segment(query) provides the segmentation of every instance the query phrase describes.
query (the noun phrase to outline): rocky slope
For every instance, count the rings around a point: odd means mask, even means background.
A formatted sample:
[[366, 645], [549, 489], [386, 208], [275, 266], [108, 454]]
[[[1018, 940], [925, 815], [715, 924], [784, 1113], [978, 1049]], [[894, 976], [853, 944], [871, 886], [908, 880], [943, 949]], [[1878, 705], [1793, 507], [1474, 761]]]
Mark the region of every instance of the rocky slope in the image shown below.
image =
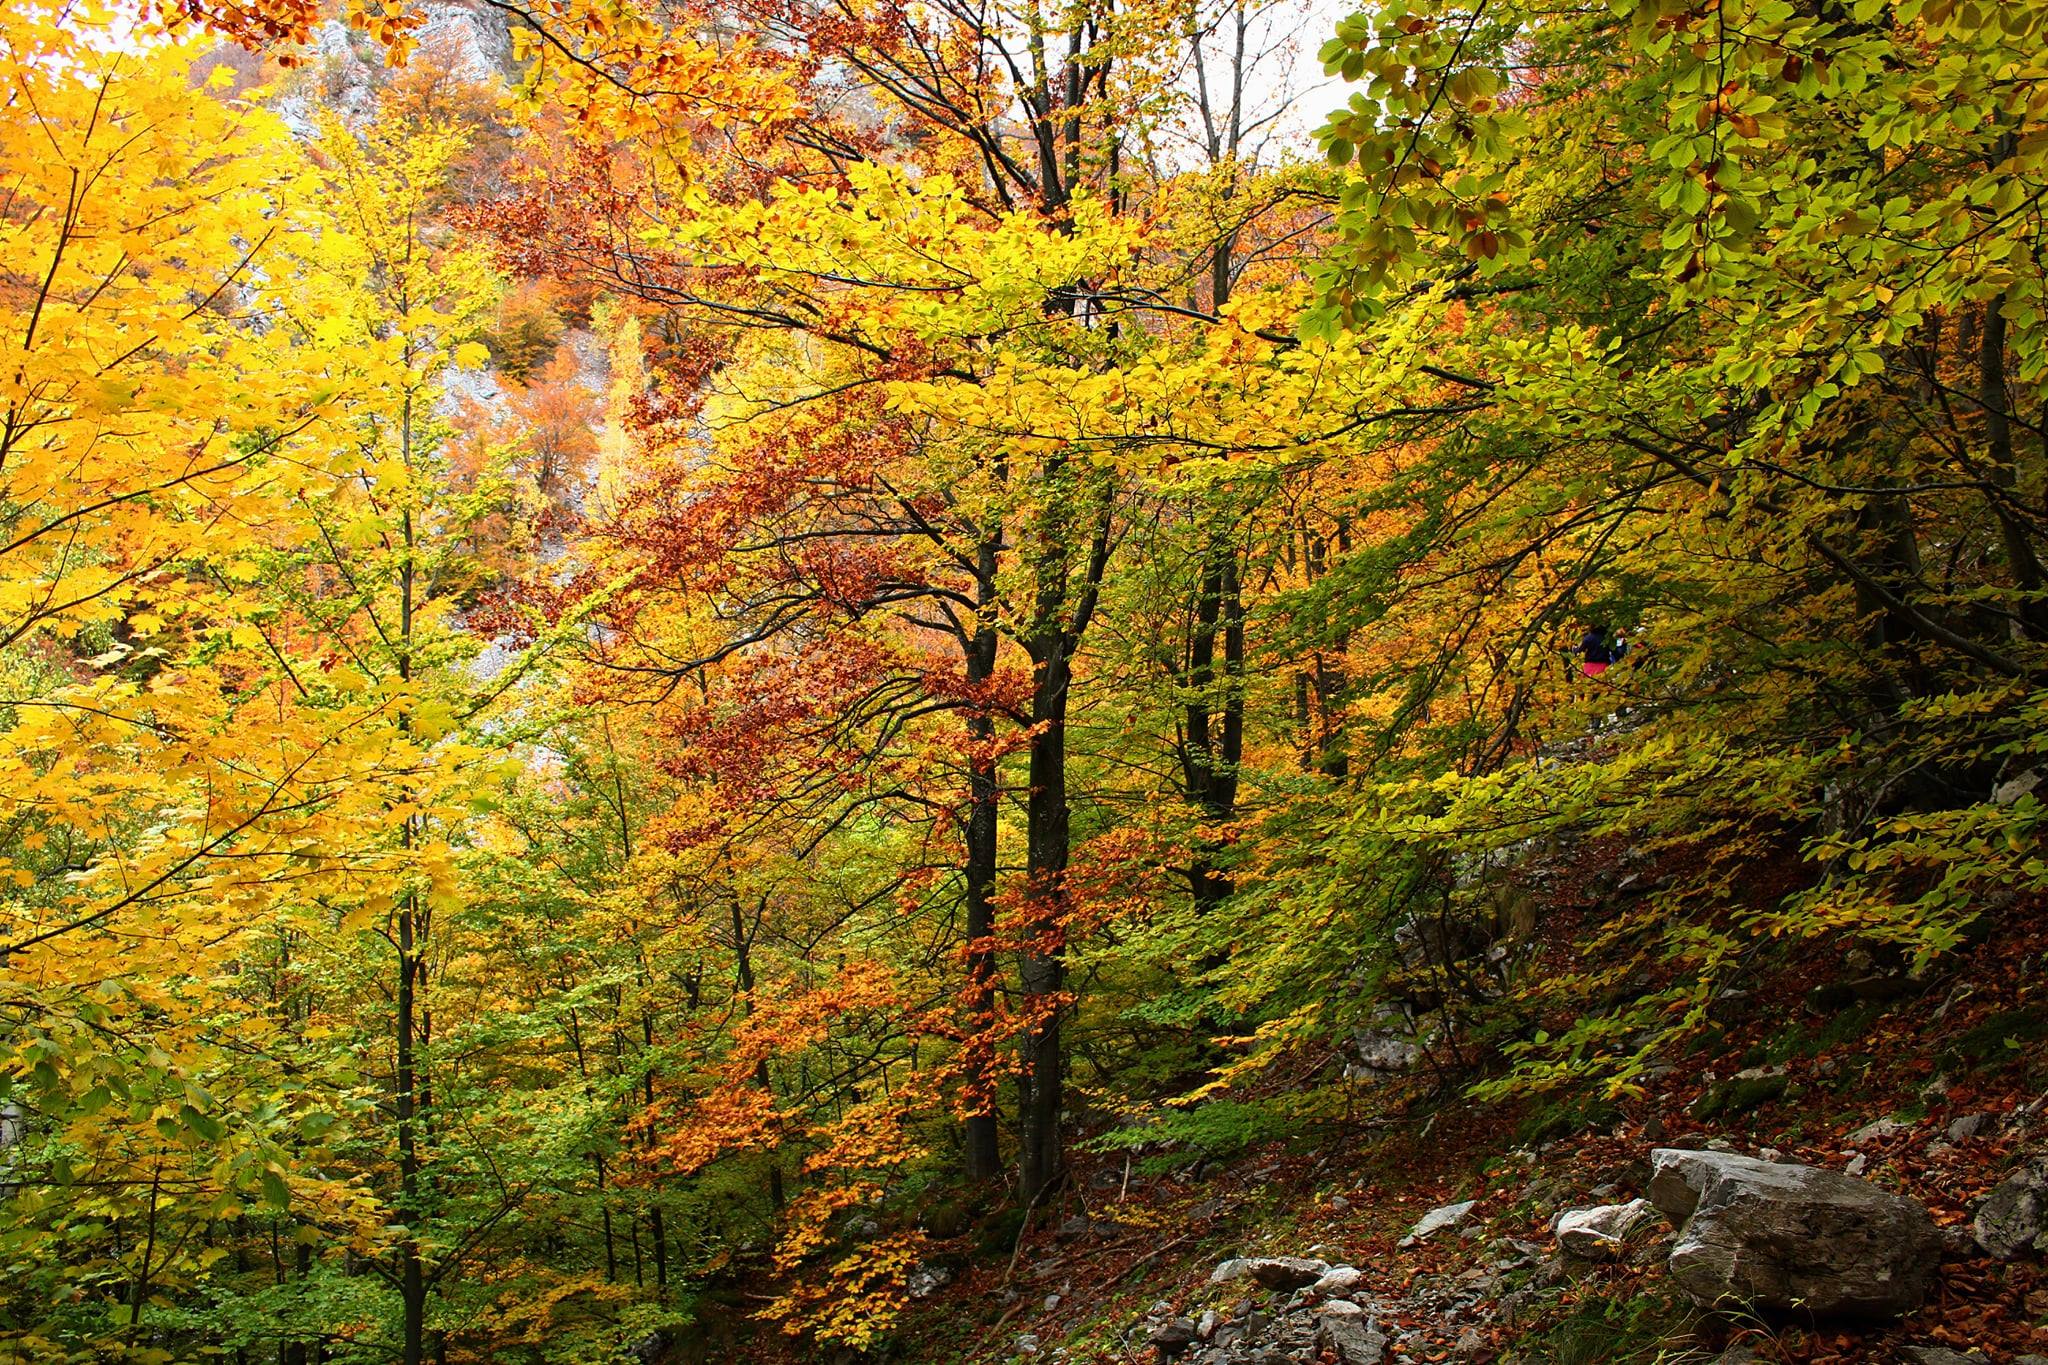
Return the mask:
[[1162, 1150], [1134, 1168], [1116, 1157], [1084, 1157], [1065, 1208], [1016, 1243], [970, 1232], [938, 1241], [914, 1327], [888, 1354], [903, 1361], [1352, 1365], [1406, 1361], [1769, 1361], [2048, 1364], [2048, 999], [2034, 962], [2042, 916], [2020, 916], [2016, 940], [1979, 946], [1921, 975], [1856, 954], [1780, 964], [1731, 997], [1696, 1055], [1660, 1069], [1647, 1093], [1608, 1105], [1471, 1102], [1445, 1090], [1381, 1038], [1350, 1055], [1353, 1112], [1220, 1163]]

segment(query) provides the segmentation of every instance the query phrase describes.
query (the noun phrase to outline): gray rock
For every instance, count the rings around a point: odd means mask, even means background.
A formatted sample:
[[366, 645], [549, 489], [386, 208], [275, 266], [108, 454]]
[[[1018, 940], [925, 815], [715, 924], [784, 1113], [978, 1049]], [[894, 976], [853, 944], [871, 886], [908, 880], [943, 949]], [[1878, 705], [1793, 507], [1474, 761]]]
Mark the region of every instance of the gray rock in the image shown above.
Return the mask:
[[1366, 1314], [1355, 1311], [1349, 1314], [1324, 1313], [1318, 1316], [1315, 1343], [1318, 1348], [1330, 1351], [1341, 1365], [1380, 1365], [1385, 1358], [1389, 1342], [1387, 1337], [1376, 1329]]
[[1265, 1288], [1284, 1292], [1306, 1287], [1315, 1283], [1331, 1268], [1323, 1260], [1295, 1257], [1260, 1257], [1246, 1259], [1243, 1271]]
[[1975, 1242], [1972, 1228], [1964, 1223], [1938, 1227], [1937, 1232], [1944, 1258], [1967, 1259], [1977, 1254], [1979, 1249]]
[[1852, 1177], [1798, 1165], [1770, 1163], [1730, 1154], [1658, 1149], [1652, 1152], [1649, 1200], [1675, 1222], [1685, 1222], [1668, 1262], [1675, 1281], [1696, 1300], [1711, 1304], [1730, 1300], [1768, 1309], [1891, 1317], [1910, 1311], [1922, 1302], [1939, 1258], [1939, 1240], [1926, 1208]]
[[1363, 1272], [1352, 1266], [1341, 1265], [1330, 1268], [1309, 1287], [1317, 1294], [1326, 1295], [1343, 1293], [1357, 1286], [1364, 1278]]
[[2003, 1179], [1978, 1206], [1972, 1225], [1974, 1239], [1985, 1251], [2002, 1260], [2011, 1259], [2028, 1250], [2048, 1251], [2048, 1156], [2038, 1156]]
[[1246, 1258], [1231, 1258], [1221, 1262], [1213, 1269], [1209, 1279], [1210, 1284], [1223, 1284], [1243, 1276], [1248, 1272], [1250, 1261]]
[[1356, 1063], [1346, 1068], [1348, 1075], [1355, 1080], [1406, 1075], [1419, 1065], [1423, 1055], [1419, 1046], [1404, 1032], [1382, 1027], [1355, 1033], [1353, 1039]]
[[1186, 1317], [1176, 1316], [1167, 1319], [1151, 1328], [1147, 1335], [1147, 1341], [1168, 1356], [1180, 1355], [1199, 1338], [1196, 1323]]
[[1034, 1355], [1038, 1353], [1041, 1347], [1040, 1338], [1034, 1334], [1026, 1333], [1015, 1337], [1013, 1345], [1016, 1352], [1021, 1355]]
[[927, 1299], [953, 1282], [954, 1271], [946, 1265], [930, 1262], [920, 1262], [909, 1271], [905, 1279], [905, 1289], [912, 1299]]
[[1988, 1365], [1987, 1357], [1975, 1350], [1965, 1353], [1939, 1346], [1916, 1346], [1904, 1348], [1903, 1353], [1905, 1359], [1918, 1365]]
[[1569, 1253], [1587, 1259], [1611, 1259], [1621, 1255], [1632, 1238], [1638, 1237], [1657, 1225], [1658, 1217], [1655, 1207], [1647, 1200], [1638, 1198], [1625, 1204], [1613, 1204], [1566, 1211], [1557, 1221], [1556, 1234], [1560, 1245]]
[[1403, 1247], [1411, 1246], [1437, 1232], [1457, 1226], [1465, 1220], [1476, 1205], [1476, 1201], [1469, 1200], [1432, 1209], [1421, 1218], [1399, 1244]]
[[1849, 1135], [1848, 1142], [1853, 1145], [1883, 1140], [1909, 1133], [1913, 1125], [1896, 1119], [1884, 1118], [1865, 1125]]
[[1204, 1311], [1196, 1325], [1197, 1336], [1204, 1341], [1212, 1339], [1223, 1322], [1222, 1317], [1212, 1309]]
[[2042, 775], [2038, 770], [2028, 770], [1998, 785], [1993, 792], [1993, 801], [2000, 806], [2012, 804], [2038, 788], [2043, 780]]
[[2011, 1365], [2048, 1365], [2048, 1357], [2032, 1353], [2013, 1358]]
[[1947, 1126], [1947, 1137], [1952, 1143], [1979, 1137], [1997, 1130], [2000, 1124], [2000, 1115], [1988, 1112], [1978, 1112], [1958, 1117]]

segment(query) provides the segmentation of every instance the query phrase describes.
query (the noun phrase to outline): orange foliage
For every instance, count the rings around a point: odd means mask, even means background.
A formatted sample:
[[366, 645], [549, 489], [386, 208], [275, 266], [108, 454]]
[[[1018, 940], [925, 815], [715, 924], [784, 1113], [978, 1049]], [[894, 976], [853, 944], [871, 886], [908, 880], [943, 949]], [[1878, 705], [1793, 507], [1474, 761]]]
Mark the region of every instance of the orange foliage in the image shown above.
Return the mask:
[[580, 380], [580, 360], [574, 349], [566, 343], [558, 347], [546, 367], [529, 384], [508, 383], [506, 403], [514, 417], [537, 491], [545, 498], [560, 502], [567, 499], [569, 487], [582, 484], [598, 446], [593, 428], [601, 416], [602, 398]]

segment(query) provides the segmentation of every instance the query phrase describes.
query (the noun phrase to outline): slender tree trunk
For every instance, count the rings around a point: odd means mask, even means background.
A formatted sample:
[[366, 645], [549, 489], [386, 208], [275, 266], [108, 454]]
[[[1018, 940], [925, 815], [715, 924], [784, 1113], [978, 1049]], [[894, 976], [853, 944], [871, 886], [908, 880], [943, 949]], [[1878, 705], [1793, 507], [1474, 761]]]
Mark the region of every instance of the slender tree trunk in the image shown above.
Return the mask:
[[[1348, 688], [1343, 655], [1348, 646], [1348, 631], [1338, 632], [1331, 652], [1319, 647], [1314, 651], [1307, 685], [1314, 699], [1313, 732], [1310, 737], [1316, 770], [1329, 777], [1339, 779], [1348, 777], [1350, 767], [1342, 714]], [[1304, 529], [1303, 557], [1305, 578], [1312, 583], [1328, 572], [1331, 542], [1315, 532]], [[1348, 525], [1340, 520], [1336, 526], [1335, 547], [1340, 554], [1348, 549]]]
[[605, 1275], [607, 1283], [617, 1283], [617, 1259], [613, 1223], [608, 1190], [606, 1164], [601, 1153], [592, 1153], [595, 1168], [596, 1184], [599, 1199], [604, 1243]]
[[[415, 1050], [417, 937], [417, 897], [409, 891], [401, 904], [398, 928], [398, 968], [396, 1010], [397, 1120], [400, 1179], [400, 1211], [408, 1229], [399, 1250], [402, 1311], [402, 1358], [406, 1365], [421, 1365], [424, 1359], [425, 1273], [417, 1228], [424, 1215], [420, 1205], [420, 1162], [416, 1129], [417, 1059]], [[410, 823], [408, 819], [406, 843], [410, 845]]]
[[[418, 891], [409, 885], [400, 901], [397, 930], [398, 961], [395, 998], [396, 1066], [395, 1103], [400, 1185], [400, 1212], [407, 1230], [398, 1251], [402, 1317], [402, 1359], [405, 1365], [423, 1365], [427, 1285], [419, 1231], [426, 1214], [422, 1204], [421, 1158], [418, 1145], [420, 1082], [416, 1032], [419, 1025], [416, 987], [421, 974], [423, 931]], [[412, 677], [411, 636], [413, 632], [415, 576], [415, 526], [409, 507], [402, 517], [402, 560], [399, 579], [398, 668], [401, 680], [409, 684]], [[411, 399], [408, 395], [400, 418], [401, 453], [405, 466], [410, 469], [412, 452]], [[408, 855], [416, 844], [415, 818], [408, 815], [401, 824], [401, 842]], [[410, 730], [405, 717], [400, 716], [401, 729]]]
[[[603, 1233], [607, 1283], [615, 1283], [617, 1279], [616, 1252], [608, 1188], [607, 1169], [602, 1152], [593, 1151], [590, 1155], [593, 1163]], [[568, 1015], [568, 1034], [576, 1059], [579, 1076], [584, 1086], [586, 1100], [592, 1098], [589, 1076], [589, 1063], [577, 1012], [572, 1008]]]
[[[1242, 749], [1243, 715], [1242, 677], [1244, 650], [1243, 613], [1235, 546], [1225, 535], [1213, 534], [1207, 543], [1184, 682], [1190, 694], [1184, 708], [1183, 775], [1186, 790], [1205, 820], [1218, 824], [1234, 816]], [[1213, 910], [1235, 890], [1230, 878], [1216, 868], [1210, 850], [1199, 840], [1189, 871], [1192, 896], [1203, 911]], [[1222, 657], [1220, 671], [1217, 656], [1220, 642]]]
[[[751, 965], [751, 936], [745, 929], [736, 890], [731, 905], [731, 924], [733, 933], [736, 968], [736, 986], [741, 998], [743, 1014], [750, 1017], [754, 1011], [752, 996], [755, 980]], [[771, 1208], [779, 1213], [786, 1203], [782, 1172], [779, 1163], [771, 1156], [769, 1160], [768, 1191]], [[774, 1094], [772, 1079], [766, 1058], [758, 1060], [753, 1074], [758, 1088], [772, 1099]]]
[[994, 1023], [997, 963], [992, 938], [995, 931], [995, 884], [998, 862], [998, 783], [994, 753], [995, 721], [979, 693], [993, 677], [999, 641], [993, 618], [996, 568], [1001, 530], [983, 539], [978, 558], [980, 612], [975, 633], [967, 643], [966, 680], [972, 696], [966, 725], [969, 750], [969, 810], [965, 834], [966, 961], [967, 997], [975, 1053], [966, 1085], [982, 1096], [982, 1110], [969, 1114], [964, 1125], [965, 1167], [970, 1183], [992, 1181], [1002, 1173], [994, 1103], [995, 1080], [986, 1049]]
[[141, 1314], [149, 1294], [158, 1226], [158, 1211], [161, 1188], [161, 1164], [153, 1168], [147, 1210], [147, 1220], [139, 1267], [131, 1288], [128, 1325], [132, 1329], [139, 1325]]
[[[1901, 492], [1870, 493], [1855, 514], [1860, 541], [1858, 556], [1864, 576], [1854, 580], [1859, 612], [1866, 619], [1865, 642], [1874, 657], [1887, 647], [1919, 640], [1924, 634], [1910, 612], [1885, 599], [1879, 587], [1902, 603], [1915, 599], [1922, 568], [1909, 493]], [[1917, 661], [1894, 653], [1873, 678], [1872, 702], [1881, 707], [1898, 706], [1925, 689], [1927, 682]], [[1878, 424], [1867, 411], [1852, 422], [1838, 444], [1852, 449], [1872, 441]], [[1893, 473], [1884, 473], [1873, 477], [1873, 484], [1889, 488], [1900, 482]]]
[[[1979, 342], [1979, 403], [1984, 413], [1992, 479], [2004, 491], [2010, 492], [2016, 487], [2016, 467], [2009, 415], [2005, 360], [2007, 327], [2002, 295], [1987, 302]], [[1993, 503], [2013, 584], [2024, 595], [2017, 611], [2024, 633], [2036, 638], [2048, 638], [2048, 601], [2039, 596], [2044, 584], [2044, 572], [2030, 535], [2004, 502]]]
[[[1187, 789], [1205, 818], [1219, 824], [1233, 817], [1242, 751], [1243, 700], [1242, 681], [1244, 640], [1242, 604], [1235, 544], [1229, 534], [1227, 526], [1209, 531], [1204, 548], [1201, 582], [1190, 646], [1183, 765]], [[1214, 867], [1210, 852], [1198, 841], [1190, 872], [1191, 892], [1198, 908], [1206, 913], [1215, 909], [1235, 891], [1230, 879]], [[1218, 240], [1211, 257], [1211, 306], [1219, 311], [1231, 296], [1236, 231], [1228, 231]], [[1235, 63], [1228, 142], [1218, 147], [1212, 123], [1211, 161], [1225, 148], [1235, 155], [1239, 128], [1245, 15], [1241, 4], [1236, 12], [1238, 49]], [[1222, 696], [1214, 696], [1219, 626], [1224, 648]], [[1226, 203], [1234, 195], [1234, 182], [1226, 188]]]
[[1070, 820], [1066, 784], [1066, 721], [1070, 666], [1062, 633], [1036, 651], [1027, 809], [1027, 882], [1022, 982], [1027, 1005], [1036, 1015], [1025, 1036], [1021, 1115], [1020, 1188], [1027, 1206], [1034, 1204], [1059, 1180], [1062, 1162], [1060, 1131], [1064, 1079], [1059, 996], [1065, 986], [1064, 938], [1068, 905], [1066, 878], [1070, 849]]
[[[663, 1212], [658, 1199], [650, 1203], [649, 1225], [657, 1288], [657, 1299], [665, 1300], [667, 1280], [667, 1250]], [[643, 1072], [644, 1104], [651, 1110], [655, 1102], [652, 1053], [653, 1045], [653, 1026], [651, 1014], [643, 1009], [642, 1014], [643, 1045], [647, 1054], [647, 1064]], [[638, 1240], [635, 1234], [636, 1280], [638, 1260]], [[651, 1144], [653, 1139], [650, 1132], [646, 1140]]]

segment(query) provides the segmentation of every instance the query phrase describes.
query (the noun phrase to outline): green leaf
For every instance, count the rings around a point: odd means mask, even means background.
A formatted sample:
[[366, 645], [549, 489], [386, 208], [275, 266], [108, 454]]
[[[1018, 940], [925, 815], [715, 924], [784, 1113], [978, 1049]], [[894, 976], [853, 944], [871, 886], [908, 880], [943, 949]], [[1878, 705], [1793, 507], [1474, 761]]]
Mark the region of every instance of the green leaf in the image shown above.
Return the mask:
[[180, 1105], [178, 1117], [184, 1128], [206, 1142], [217, 1142], [226, 1136], [226, 1126], [213, 1116], [202, 1112], [188, 1103]]

